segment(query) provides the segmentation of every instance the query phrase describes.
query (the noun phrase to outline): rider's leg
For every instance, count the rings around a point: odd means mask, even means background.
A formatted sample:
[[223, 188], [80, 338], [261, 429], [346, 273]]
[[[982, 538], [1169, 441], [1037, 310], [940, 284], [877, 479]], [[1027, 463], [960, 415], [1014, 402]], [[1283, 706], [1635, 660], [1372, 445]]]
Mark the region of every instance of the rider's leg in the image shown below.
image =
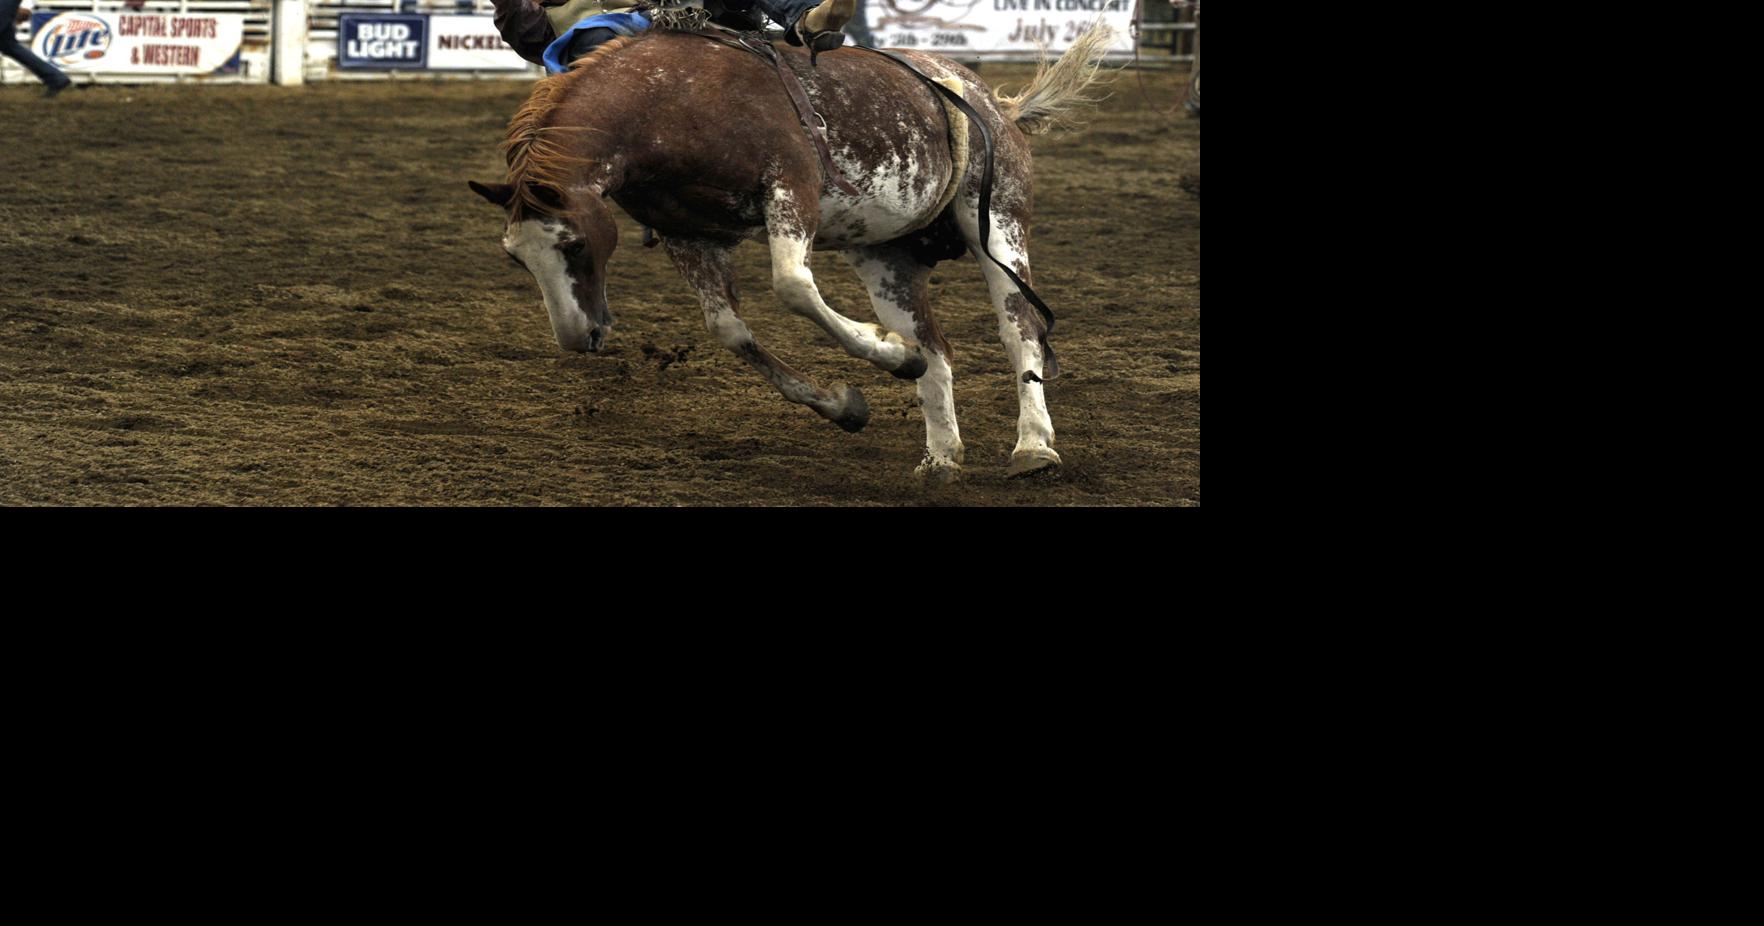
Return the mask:
[[856, 13], [856, 0], [754, 0], [754, 6], [775, 22], [785, 27], [787, 40], [793, 44], [801, 44], [801, 34], [837, 33]]
[[577, 31], [574, 35], [562, 60], [567, 63], [572, 63], [599, 45], [613, 38], [619, 34], [608, 28], [590, 28]]

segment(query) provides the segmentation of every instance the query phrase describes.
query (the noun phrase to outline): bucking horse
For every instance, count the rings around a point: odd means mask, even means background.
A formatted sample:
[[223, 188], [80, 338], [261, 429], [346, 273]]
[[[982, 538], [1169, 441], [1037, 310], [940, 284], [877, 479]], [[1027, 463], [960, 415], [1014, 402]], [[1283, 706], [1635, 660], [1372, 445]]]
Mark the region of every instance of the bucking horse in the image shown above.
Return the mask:
[[[934, 263], [972, 253], [985, 276], [1019, 394], [1018, 432], [1008, 472], [1020, 476], [1060, 465], [1043, 385], [1059, 372], [1048, 338], [1053, 316], [1033, 291], [1028, 249], [1033, 201], [1029, 135], [1044, 131], [1087, 102], [1112, 36], [1100, 23], [1013, 96], [993, 92], [970, 70], [935, 54], [853, 48], [811, 54], [712, 26], [689, 31], [653, 30], [599, 46], [564, 73], [541, 80], [507, 127], [505, 183], [470, 186], [508, 212], [502, 246], [539, 284], [557, 341], [565, 351], [596, 351], [613, 325], [606, 289], [606, 268], [618, 238], [609, 200], [659, 236], [668, 256], [700, 297], [707, 326], [718, 342], [751, 364], [789, 400], [804, 405], [848, 431], [861, 430], [871, 414], [861, 391], [850, 385], [816, 386], [758, 343], [739, 315], [731, 252], [743, 240], [763, 237], [770, 249], [773, 291], [790, 311], [814, 320], [848, 353], [916, 383], [928, 434], [920, 475], [940, 482], [959, 478], [964, 454], [953, 402], [950, 349], [932, 313], [927, 280]], [[880, 326], [844, 317], [823, 300], [808, 263], [813, 250], [841, 250], [868, 290]]]

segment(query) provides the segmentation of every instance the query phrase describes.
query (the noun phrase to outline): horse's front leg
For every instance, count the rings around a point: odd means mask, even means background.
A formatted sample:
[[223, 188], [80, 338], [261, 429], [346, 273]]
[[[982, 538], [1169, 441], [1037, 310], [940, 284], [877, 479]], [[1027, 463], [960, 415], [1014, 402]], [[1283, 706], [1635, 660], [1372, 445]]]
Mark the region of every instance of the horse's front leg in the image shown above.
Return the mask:
[[870, 362], [902, 379], [916, 379], [925, 373], [928, 364], [917, 346], [875, 324], [857, 322], [840, 314], [827, 305], [818, 290], [808, 263], [818, 222], [818, 195], [812, 186], [794, 189], [780, 184], [767, 197], [766, 220], [772, 258], [774, 291], [791, 312], [810, 318], [831, 335], [847, 353]]
[[868, 423], [870, 412], [862, 393], [854, 387], [836, 383], [831, 391], [818, 388], [757, 343], [750, 330], [736, 313], [737, 299], [729, 248], [713, 242], [682, 239], [669, 236], [664, 241], [667, 252], [682, 275], [699, 293], [707, 327], [719, 343], [755, 367], [790, 401], [806, 405], [849, 432], [859, 431]]

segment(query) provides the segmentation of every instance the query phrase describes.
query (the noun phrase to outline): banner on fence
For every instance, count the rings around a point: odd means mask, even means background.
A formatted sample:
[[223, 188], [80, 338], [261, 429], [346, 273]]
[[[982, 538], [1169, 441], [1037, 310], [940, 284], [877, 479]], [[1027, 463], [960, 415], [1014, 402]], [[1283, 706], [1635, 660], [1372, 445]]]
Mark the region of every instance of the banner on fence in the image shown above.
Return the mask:
[[1064, 51], [1100, 19], [1118, 32], [1111, 50], [1130, 54], [1133, 49], [1130, 33], [1134, 9], [1133, 0], [871, 0], [866, 6], [869, 30], [881, 47], [913, 48], [959, 56], [965, 54], [1036, 52], [1043, 45], [1056, 54]]
[[347, 12], [339, 15], [337, 62], [340, 69], [381, 70], [408, 69], [482, 71], [522, 71], [531, 67], [502, 41], [492, 17], [479, 15], [366, 13]]
[[427, 64], [429, 46], [427, 36], [428, 16], [419, 14], [365, 13], [346, 13], [340, 14], [337, 39], [338, 67], [348, 69], [423, 69]]
[[33, 13], [32, 51], [67, 72], [90, 74], [207, 75], [238, 72], [245, 18], [243, 14], [46, 11]]
[[453, 70], [498, 70], [519, 71], [531, 66], [501, 39], [492, 17], [471, 15], [430, 15], [429, 20], [428, 67], [432, 69]]

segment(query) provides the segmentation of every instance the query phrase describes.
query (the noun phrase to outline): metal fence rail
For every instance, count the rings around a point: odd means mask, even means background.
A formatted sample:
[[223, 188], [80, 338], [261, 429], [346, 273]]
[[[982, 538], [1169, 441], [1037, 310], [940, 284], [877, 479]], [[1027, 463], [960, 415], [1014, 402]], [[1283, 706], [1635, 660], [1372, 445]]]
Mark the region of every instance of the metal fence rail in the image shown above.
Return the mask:
[[[239, 74], [192, 77], [130, 74], [128, 83], [212, 82], [217, 83], [262, 83], [272, 79], [285, 84], [309, 80], [378, 80], [499, 77], [531, 80], [543, 72], [535, 65], [523, 71], [441, 71], [347, 70], [337, 67], [339, 18], [345, 12], [382, 13], [473, 14], [489, 16], [495, 9], [490, 0], [204, 0], [146, 0], [144, 13], [244, 13], [244, 27]], [[1198, 63], [1199, 30], [1198, 3], [1191, 0], [1173, 7], [1165, 0], [1143, 0], [1136, 19], [1138, 48], [1170, 52], [1139, 59], [1142, 65], [1152, 67]], [[111, 14], [125, 11], [123, 0], [37, 0], [38, 11], [88, 11]], [[10, 59], [0, 59], [0, 83], [33, 83], [35, 78]], [[987, 61], [1033, 60], [1033, 55], [988, 54], [960, 60]], [[283, 18], [294, 23], [282, 36], [275, 35], [278, 5]], [[76, 79], [103, 82], [122, 78], [76, 75]], [[28, 24], [17, 32], [20, 42], [29, 43]]]
[[1163, 0], [1141, 0], [1135, 18], [1135, 26], [1138, 31], [1138, 44], [1141, 49], [1152, 48], [1169, 51], [1168, 57], [1159, 56], [1163, 61], [1192, 64], [1196, 61], [1199, 43], [1199, 0], [1185, 0], [1179, 3], [1168, 3]]

